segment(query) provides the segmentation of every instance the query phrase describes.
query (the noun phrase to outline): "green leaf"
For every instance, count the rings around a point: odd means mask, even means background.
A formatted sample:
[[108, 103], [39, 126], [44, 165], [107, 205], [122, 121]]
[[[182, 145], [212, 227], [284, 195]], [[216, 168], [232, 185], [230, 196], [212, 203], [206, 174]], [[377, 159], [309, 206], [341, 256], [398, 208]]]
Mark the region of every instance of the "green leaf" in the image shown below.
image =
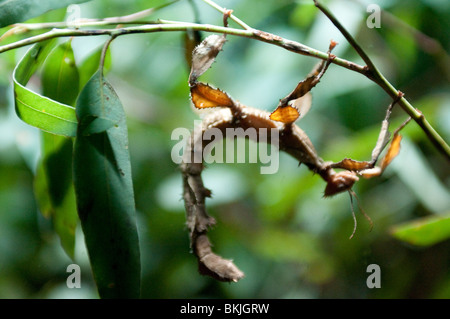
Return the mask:
[[64, 7], [73, 4], [82, 3], [90, 0], [47, 0], [43, 1], [35, 0], [0, 0], [0, 28], [7, 26], [14, 23], [25, 21], [29, 19], [40, 15], [48, 11]]
[[54, 134], [72, 137], [76, 136], [77, 121], [75, 109], [68, 105], [58, 102], [34, 92], [25, 87], [31, 76], [46, 58], [49, 51], [56, 42], [53, 40], [49, 40], [35, 45], [31, 48], [28, 51], [18, 64], [13, 73], [16, 114], [28, 124]]
[[72, 181], [72, 154], [73, 144], [71, 139], [43, 132], [42, 143], [43, 147], [42, 152], [43, 156], [39, 163], [34, 182], [35, 195], [41, 212], [45, 217], [52, 219], [53, 226], [60, 239], [61, 245], [70, 258], [74, 259], [75, 237], [75, 232], [78, 220], [78, 217], [76, 209], [75, 194]]
[[59, 102], [69, 105], [73, 105], [79, 93], [79, 74], [70, 40], [57, 46], [48, 56], [45, 62], [42, 73], [43, 89], [43, 95]]
[[[76, 192], [78, 211], [97, 287], [101, 298], [138, 298], [140, 293], [140, 257], [138, 237], [135, 218], [135, 206], [128, 146], [128, 137], [125, 114], [122, 106], [112, 87], [104, 79], [100, 70], [89, 80], [78, 98], [76, 108], [79, 122], [74, 149], [74, 183]], [[109, 124], [104, 126], [95, 124], [97, 119], [105, 120]]]
[[393, 236], [402, 241], [418, 246], [428, 246], [450, 239], [450, 214], [445, 215], [434, 216], [422, 218], [418, 220], [394, 227], [391, 232]]
[[[42, 155], [38, 167], [34, 185], [37, 201], [43, 215], [52, 219], [54, 228], [59, 237], [63, 248], [70, 258], [74, 259], [75, 234], [78, 218], [76, 207], [75, 196], [72, 180], [72, 153], [73, 146], [72, 139], [42, 132]], [[48, 97], [62, 103], [74, 104], [79, 90], [79, 77], [70, 40], [57, 46], [48, 56], [44, 65], [42, 75], [42, 85], [44, 94]]]

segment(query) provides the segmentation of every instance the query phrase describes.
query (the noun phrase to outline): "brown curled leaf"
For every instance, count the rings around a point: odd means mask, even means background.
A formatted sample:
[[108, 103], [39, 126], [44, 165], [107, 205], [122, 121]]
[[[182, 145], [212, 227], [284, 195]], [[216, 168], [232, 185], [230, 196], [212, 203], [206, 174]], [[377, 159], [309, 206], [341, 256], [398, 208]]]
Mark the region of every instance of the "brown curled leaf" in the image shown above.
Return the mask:
[[280, 103], [275, 111], [271, 113], [270, 118], [271, 120], [278, 121], [283, 123], [288, 124], [292, 123], [299, 119], [303, 118], [311, 108], [312, 100], [312, 95], [307, 91], [303, 96], [294, 99], [288, 102], [290, 104], [284, 105]]
[[392, 141], [386, 154], [381, 163], [380, 167], [375, 167], [370, 169], [366, 169], [360, 172], [361, 176], [365, 178], [369, 178], [381, 175], [385, 169], [392, 161], [398, 154], [400, 150], [400, 144], [402, 137], [401, 135], [396, 134], [395, 133]]
[[286, 105], [289, 101], [297, 99], [303, 96], [307, 93], [315, 86], [317, 80], [317, 76], [318, 75], [314, 74], [310, 76], [309, 76], [304, 80], [298, 83], [295, 89], [285, 98], [280, 101], [282, 103], [286, 103]]
[[293, 91], [284, 98], [280, 100], [279, 106], [286, 106], [290, 102], [294, 100], [298, 99], [304, 96], [314, 88], [319, 82], [321, 78], [324, 74], [328, 68], [330, 64], [335, 57], [331, 52], [338, 43], [331, 41], [328, 53], [329, 55], [328, 59], [323, 61], [319, 62], [303, 81], [299, 82]]
[[[333, 57], [330, 53], [329, 59], [325, 61], [321, 61], [306, 78], [306, 79], [298, 83], [294, 90], [287, 95], [287, 96], [280, 100], [276, 110], [271, 115], [271, 119], [285, 123], [292, 123], [296, 120], [304, 116], [309, 110], [311, 106], [311, 96], [309, 92], [316, 86], [327, 69], [333, 58]], [[330, 51], [334, 46], [335, 45], [330, 45]]]
[[218, 89], [213, 88], [206, 84], [201, 83], [197, 83], [191, 87], [191, 99], [195, 107], [201, 109], [205, 108], [218, 107], [232, 107], [234, 104], [233, 100], [228, 96], [228, 94]]
[[389, 148], [380, 166], [383, 171], [398, 154], [400, 150], [400, 144], [402, 137], [401, 135], [394, 135], [393, 139]]
[[300, 115], [299, 111], [295, 108], [289, 105], [283, 107], [282, 106], [278, 106], [276, 110], [270, 114], [270, 119], [276, 121], [283, 122], [281, 123], [289, 124], [294, 122], [298, 119]]
[[366, 169], [372, 168], [373, 165], [369, 162], [365, 161], [357, 161], [352, 159], [346, 158], [341, 161], [337, 163], [331, 164], [330, 167], [335, 168], [340, 168], [345, 169], [351, 171], [358, 171]]
[[200, 76], [210, 68], [216, 57], [221, 50], [226, 40], [225, 35], [210, 35], [205, 39], [196, 47], [192, 53], [192, 57], [191, 72], [189, 78], [189, 82], [191, 85], [196, 82], [197, 78]]

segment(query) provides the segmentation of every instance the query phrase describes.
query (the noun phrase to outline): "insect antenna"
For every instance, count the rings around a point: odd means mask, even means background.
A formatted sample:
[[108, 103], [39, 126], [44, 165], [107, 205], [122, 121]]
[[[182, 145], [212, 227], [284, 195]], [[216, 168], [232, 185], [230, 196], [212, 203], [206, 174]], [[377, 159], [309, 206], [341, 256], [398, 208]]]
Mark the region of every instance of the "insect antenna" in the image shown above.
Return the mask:
[[356, 194], [353, 191], [349, 190], [348, 192], [350, 197], [351, 209], [353, 220], [354, 222], [354, 226], [353, 231], [349, 238], [350, 239], [352, 239], [356, 231], [357, 225], [357, 221], [354, 210], [353, 203], [353, 196], [351, 195]]
[[349, 239], [352, 239], [356, 231], [357, 226], [357, 222], [353, 206], [353, 197], [355, 198], [359, 209], [365, 218], [369, 221], [370, 225], [370, 232], [373, 228], [373, 222], [371, 218], [365, 212], [360, 204], [359, 198], [358, 197], [355, 192], [351, 189], [348, 190], [350, 198], [352, 215], [354, 222], [354, 228], [352, 233]]

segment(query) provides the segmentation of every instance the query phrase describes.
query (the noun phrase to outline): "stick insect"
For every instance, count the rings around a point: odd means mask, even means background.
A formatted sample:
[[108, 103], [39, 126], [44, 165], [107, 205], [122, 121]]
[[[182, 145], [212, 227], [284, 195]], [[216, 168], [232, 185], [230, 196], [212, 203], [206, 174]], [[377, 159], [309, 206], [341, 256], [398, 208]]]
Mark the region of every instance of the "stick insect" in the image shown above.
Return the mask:
[[[275, 110], [271, 113], [243, 105], [234, 99], [225, 92], [197, 80], [199, 76], [209, 69], [225, 42], [225, 35], [212, 35], [207, 38], [194, 50], [189, 81], [191, 100], [196, 109], [212, 108], [213, 111], [203, 118], [200, 129], [194, 131], [188, 142], [181, 166], [183, 178], [183, 196], [185, 205], [187, 224], [190, 234], [191, 249], [198, 259], [200, 273], [211, 276], [219, 280], [236, 282], [244, 276], [243, 272], [237, 268], [232, 261], [223, 258], [212, 251], [210, 242], [207, 236], [208, 229], [217, 222], [206, 212], [205, 199], [211, 196], [211, 191], [204, 186], [201, 176], [204, 164], [194, 160], [211, 141], [203, 139], [208, 130], [217, 129], [224, 133], [227, 128], [255, 128], [258, 133], [262, 129], [269, 134], [273, 128], [278, 134], [278, 147], [292, 156], [314, 173], [319, 175], [326, 183], [324, 196], [331, 196], [344, 192], [349, 192], [352, 203], [355, 194], [351, 188], [360, 176], [367, 178], [380, 175], [386, 167], [398, 153], [401, 137], [398, 132], [407, 122], [395, 131], [388, 151], [379, 166], [375, 166], [380, 154], [389, 142], [390, 133], [388, 129], [391, 112], [397, 100], [393, 101], [389, 106], [382, 124], [379, 136], [370, 161], [358, 161], [347, 158], [337, 163], [324, 161], [318, 154], [308, 136], [295, 122], [306, 114], [311, 105], [311, 89], [317, 85], [335, 57], [331, 52], [336, 45], [334, 41], [330, 43], [327, 60], [321, 61], [305, 79], [297, 84], [293, 91], [281, 100]], [[352, 206], [352, 212], [355, 224], [351, 239], [356, 229], [356, 220]], [[337, 173], [335, 169], [343, 170]], [[258, 134], [256, 143], [260, 138]], [[398, 98], [402, 96], [400, 91]]]

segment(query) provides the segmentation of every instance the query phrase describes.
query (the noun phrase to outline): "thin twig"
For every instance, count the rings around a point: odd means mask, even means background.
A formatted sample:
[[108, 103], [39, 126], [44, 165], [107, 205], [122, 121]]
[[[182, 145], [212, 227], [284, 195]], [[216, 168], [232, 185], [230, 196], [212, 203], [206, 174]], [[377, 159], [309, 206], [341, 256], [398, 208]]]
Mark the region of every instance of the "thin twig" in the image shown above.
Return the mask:
[[[342, 34], [363, 60], [366, 64], [366, 72], [363, 74], [377, 84], [395, 100], [401, 92], [396, 89], [381, 73], [369, 57], [353, 37], [330, 11], [317, 0], [313, 0], [317, 8], [323, 12]], [[403, 97], [397, 102], [407, 114], [420, 126], [434, 146], [450, 161], [450, 146], [445, 141], [434, 129], [426, 119], [424, 115], [416, 109]]]
[[[251, 28], [232, 14], [230, 18], [244, 28], [244, 30], [207, 24], [202, 24], [162, 20], [158, 23], [112, 29], [95, 29], [91, 30], [75, 29], [56, 29], [12, 43], [0, 46], [0, 53], [57, 37], [78, 36], [94, 36], [101, 35], [118, 36], [127, 34], [194, 30], [227, 34], [249, 38], [275, 45], [295, 53], [325, 60], [329, 59], [327, 53], [309, 47], [297, 42], [289, 40], [273, 34]], [[368, 66], [362, 66], [350, 61], [336, 57], [332, 63], [364, 75], [377, 84], [394, 99], [398, 96], [399, 92], [378, 70], [364, 51], [356, 41], [331, 13], [316, 0], [314, 0], [316, 6], [324, 12], [341, 32], [360, 55]], [[445, 141], [434, 129], [421, 112], [417, 110], [403, 97], [398, 102], [405, 112], [420, 126], [436, 149], [440, 152], [450, 161], [450, 148]], [[202, 0], [223, 13], [227, 10], [219, 6], [210, 0]], [[127, 17], [135, 17], [137, 16], [133, 14]], [[120, 18], [122, 21], [127, 19]]]
[[[403, 96], [397, 103], [401, 106], [404, 111], [418, 124], [427, 136], [430, 141], [440, 153], [446, 157], [449, 162], [450, 160], [450, 146], [446, 142], [427, 120], [423, 114], [418, 110], [412, 106], [408, 100]], [[397, 89], [389, 82], [387, 80], [381, 73], [377, 72], [379, 79], [374, 81], [393, 98], [398, 95]]]
[[141, 21], [140, 19], [145, 17], [161, 9], [179, 1], [180, 0], [174, 0], [159, 6], [147, 9], [123, 16], [111, 17], [100, 19], [96, 19], [82, 18], [71, 21], [36, 23], [21, 23], [13, 24], [11, 29], [0, 37], [0, 41], [11, 35], [16, 35], [31, 31], [59, 28], [74, 28], [102, 26], [122, 24], [133, 24], [135, 25], [150, 24], [150, 21]]
[[[124, 27], [115, 29], [54, 29], [44, 33], [21, 40], [8, 44], [0, 46], [0, 53], [50, 39], [59, 37], [78, 36], [86, 36], [113, 35], [117, 36], [129, 34], [174, 31], [181, 31], [194, 30], [226, 34], [250, 38], [278, 46], [295, 53], [318, 58], [324, 60], [328, 60], [328, 53], [314, 49], [297, 42], [293, 41], [265, 32], [257, 30], [245, 30], [208, 24], [202, 24], [164, 20], [158, 20], [158, 23], [139, 26]], [[332, 62], [345, 68], [361, 73], [366, 72], [364, 67], [347, 60], [336, 57]]]
[[[230, 15], [230, 19], [234, 21], [239, 25], [245, 29], [248, 30], [252, 30], [253, 28], [249, 26], [244, 22], [232, 14]], [[208, 0], [201, 0], [206, 3], [223, 14], [227, 11], [227, 9], [220, 6], [212, 1]]]
[[[339, 30], [349, 43], [357, 52], [366, 64], [369, 71], [370, 70], [377, 69], [369, 57], [353, 37], [342, 25], [336, 17], [324, 6], [317, 0], [313, 0], [316, 7], [325, 14], [325, 15], [336, 27]], [[371, 77], [367, 73], [366, 76]]]

